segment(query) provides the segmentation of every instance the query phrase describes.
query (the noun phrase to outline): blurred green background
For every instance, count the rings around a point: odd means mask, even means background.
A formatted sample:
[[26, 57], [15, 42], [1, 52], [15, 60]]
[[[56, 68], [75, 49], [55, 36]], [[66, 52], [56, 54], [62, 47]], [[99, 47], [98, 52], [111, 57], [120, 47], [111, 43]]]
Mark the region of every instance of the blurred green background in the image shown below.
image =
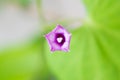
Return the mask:
[[[120, 0], [0, 0], [0, 80], [120, 80]], [[58, 24], [62, 24], [71, 34], [72, 32], [72, 37], [70, 47], [70, 52], [67, 53], [58, 51], [57, 52], [51, 53], [47, 42], [43, 36], [47, 33], [51, 31]]]

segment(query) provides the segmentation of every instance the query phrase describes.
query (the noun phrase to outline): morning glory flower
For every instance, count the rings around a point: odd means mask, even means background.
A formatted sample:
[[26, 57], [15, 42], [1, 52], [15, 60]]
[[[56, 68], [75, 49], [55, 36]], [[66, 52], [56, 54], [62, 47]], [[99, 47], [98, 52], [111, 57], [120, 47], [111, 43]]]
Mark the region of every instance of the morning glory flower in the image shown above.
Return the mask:
[[52, 31], [45, 35], [46, 40], [47, 39], [50, 49], [52, 52], [57, 51], [61, 51], [68, 52], [69, 50], [70, 45], [71, 35], [67, 30], [60, 25], [57, 25], [55, 29], [52, 30]]

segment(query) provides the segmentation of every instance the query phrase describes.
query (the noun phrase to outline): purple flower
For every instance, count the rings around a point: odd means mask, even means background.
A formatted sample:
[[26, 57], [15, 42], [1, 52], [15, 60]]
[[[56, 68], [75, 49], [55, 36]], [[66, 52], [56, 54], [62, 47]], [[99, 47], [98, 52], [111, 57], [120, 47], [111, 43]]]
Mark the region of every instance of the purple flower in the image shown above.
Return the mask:
[[55, 29], [54, 29], [49, 33], [45, 35], [45, 37], [47, 40], [49, 45], [52, 52], [57, 51], [61, 51], [68, 52], [69, 50], [70, 43], [71, 35], [67, 30], [60, 25], [57, 25]]

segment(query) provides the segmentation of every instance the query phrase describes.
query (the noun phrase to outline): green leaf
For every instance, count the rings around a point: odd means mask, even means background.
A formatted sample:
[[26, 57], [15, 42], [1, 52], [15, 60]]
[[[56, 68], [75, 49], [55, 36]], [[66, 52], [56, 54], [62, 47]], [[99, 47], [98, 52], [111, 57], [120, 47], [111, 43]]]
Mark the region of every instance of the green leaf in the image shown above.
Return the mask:
[[21, 6], [25, 8], [29, 6], [31, 2], [30, 0], [18, 0], [18, 2]]
[[85, 5], [87, 11], [88, 17], [93, 23], [94, 21], [94, 24], [102, 25], [99, 27], [106, 27], [119, 28], [120, 30], [120, 27], [117, 25], [120, 25], [120, 14], [119, 16], [120, 12], [120, 7], [119, 3], [120, 5], [120, 0], [84, 0], [82, 1], [86, 4]]
[[[47, 54], [46, 54], [48, 62], [50, 67], [53, 71], [58, 77], [61, 80], [97, 80], [119, 80], [120, 74], [120, 61], [119, 57], [120, 49], [119, 51], [120, 45], [115, 41], [114, 41], [110, 44], [111, 43], [106, 41], [109, 40], [114, 40], [114, 37], [113, 39], [107, 38], [109, 36], [101, 31], [90, 31], [85, 28], [87, 27], [84, 27], [72, 33], [72, 35], [71, 48], [69, 53], [60, 52], [56, 52], [52, 54], [50, 54], [49, 47], [46, 48]], [[119, 46], [116, 46], [117, 45]]]
[[9, 48], [0, 52], [0, 80], [30, 80], [35, 77], [35, 76], [39, 74], [39, 77], [43, 73], [41, 72], [44, 66], [43, 59], [41, 55], [42, 53], [41, 47], [41, 43], [39, 40], [39, 44], [37, 41], [37, 44], [34, 42], [27, 44], [26, 43], [22, 46], [17, 45], [17, 47]]
[[70, 52], [67, 53], [63, 52], [54, 52], [52, 55], [49, 49], [49, 47], [47, 43], [45, 44], [46, 46], [46, 55], [49, 67], [50, 67], [53, 72], [57, 76], [59, 80], [120, 80], [120, 36], [120, 15], [119, 17], [120, 9], [120, 1], [118, 0], [86, 0], [82, 1], [84, 2], [87, 12], [87, 17], [84, 22], [84, 25], [78, 29], [70, 33], [72, 33], [71, 47]]

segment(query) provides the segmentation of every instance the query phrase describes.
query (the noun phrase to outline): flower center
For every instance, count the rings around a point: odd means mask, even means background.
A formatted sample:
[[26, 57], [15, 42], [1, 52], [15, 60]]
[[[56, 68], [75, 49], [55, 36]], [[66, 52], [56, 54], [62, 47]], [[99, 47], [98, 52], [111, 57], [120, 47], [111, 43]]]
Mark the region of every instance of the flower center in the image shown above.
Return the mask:
[[57, 42], [60, 43], [61, 43], [63, 39], [64, 38], [60, 37], [58, 39], [57, 37]]
[[62, 46], [63, 45], [65, 41], [65, 37], [64, 34], [60, 33], [57, 33], [56, 36], [56, 40], [54, 41], [56, 41], [58, 45]]

